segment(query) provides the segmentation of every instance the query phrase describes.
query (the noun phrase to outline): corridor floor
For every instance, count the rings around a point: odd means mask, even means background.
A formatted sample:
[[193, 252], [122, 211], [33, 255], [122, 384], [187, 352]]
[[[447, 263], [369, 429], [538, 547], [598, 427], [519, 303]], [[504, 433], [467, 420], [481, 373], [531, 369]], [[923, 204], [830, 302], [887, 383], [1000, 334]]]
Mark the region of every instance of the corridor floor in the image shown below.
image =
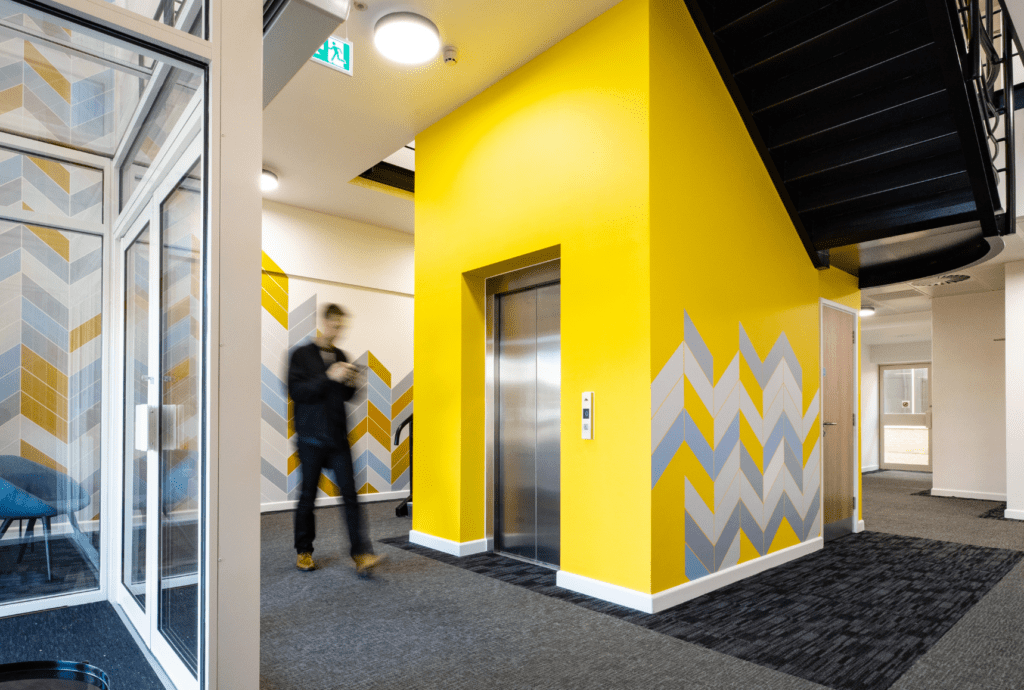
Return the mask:
[[[337, 508], [318, 509], [317, 557], [323, 567], [312, 573], [296, 572], [291, 544], [291, 513], [271, 514], [263, 517], [261, 664], [261, 690], [359, 688], [809, 688], [828, 687], [660, 633], [623, 620], [384, 544], [377, 547], [391, 559], [374, 582], [355, 578], [348, 561]], [[1019, 563], [893, 683], [891, 678], [876, 686], [904, 690], [912, 688], [1024, 688], [1024, 563]], [[868, 531], [1001, 549], [1024, 550], [1024, 524], [979, 518], [993, 503], [913, 495], [930, 486], [930, 474], [887, 472], [864, 476], [864, 517]], [[394, 518], [393, 503], [369, 505], [373, 538], [399, 537], [409, 530], [409, 519]]]

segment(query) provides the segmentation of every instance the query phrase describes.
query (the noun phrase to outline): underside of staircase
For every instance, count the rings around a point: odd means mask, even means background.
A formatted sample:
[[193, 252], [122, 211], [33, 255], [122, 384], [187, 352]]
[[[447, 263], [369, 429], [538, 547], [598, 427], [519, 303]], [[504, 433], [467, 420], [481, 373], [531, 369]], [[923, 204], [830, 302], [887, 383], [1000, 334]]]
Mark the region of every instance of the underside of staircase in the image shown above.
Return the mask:
[[[971, 9], [965, 0], [685, 0], [813, 262], [819, 269], [832, 265], [858, 276], [862, 288], [895, 283], [950, 271], [990, 258], [1002, 248], [1002, 236], [1014, 231], [1013, 184], [1006, 184], [1008, 167], [1012, 183], [1012, 145], [1008, 163], [991, 131], [993, 121], [1012, 132], [1013, 98], [1000, 119], [984, 106], [985, 83], [971, 72]], [[1000, 71], [1012, 83], [1011, 61], [987, 55], [991, 92]], [[997, 7], [988, 25], [1011, 28]]]

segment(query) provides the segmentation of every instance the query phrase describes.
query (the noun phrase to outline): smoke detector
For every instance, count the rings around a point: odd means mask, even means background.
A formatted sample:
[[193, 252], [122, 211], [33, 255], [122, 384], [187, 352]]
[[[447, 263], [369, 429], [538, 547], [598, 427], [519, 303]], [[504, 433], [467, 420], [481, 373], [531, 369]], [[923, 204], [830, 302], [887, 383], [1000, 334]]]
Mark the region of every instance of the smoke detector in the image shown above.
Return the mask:
[[949, 274], [910, 282], [911, 285], [917, 287], [933, 287], [945, 285], [949, 285], [966, 281], [970, 279], [970, 276], [966, 274]]

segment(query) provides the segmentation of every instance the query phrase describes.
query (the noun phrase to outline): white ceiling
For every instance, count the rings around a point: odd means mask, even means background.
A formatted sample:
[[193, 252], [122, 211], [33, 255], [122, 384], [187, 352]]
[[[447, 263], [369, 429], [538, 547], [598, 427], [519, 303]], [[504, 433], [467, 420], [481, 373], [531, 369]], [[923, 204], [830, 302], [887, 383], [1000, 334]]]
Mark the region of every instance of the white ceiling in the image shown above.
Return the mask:
[[1002, 252], [991, 260], [973, 267], [951, 271], [944, 275], [968, 275], [968, 280], [952, 284], [928, 287], [913, 284], [921, 281], [915, 281], [862, 290], [862, 307], [872, 306], [876, 309], [875, 315], [861, 320], [862, 342], [866, 345], [931, 341], [931, 311], [933, 298], [1004, 290], [1005, 284], [1004, 263], [1024, 260], [1024, 240], [1019, 220], [1017, 234], [1005, 237], [1006, 246]]
[[[353, 77], [309, 61], [264, 111], [263, 165], [279, 174], [280, 187], [264, 196], [274, 201], [413, 233], [413, 201], [354, 185], [349, 181], [412, 141], [416, 135], [451, 111], [617, 4], [621, 0], [532, 0], [528, 2], [493, 2], [481, 0], [367, 0], [367, 10], [352, 10], [348, 21], [334, 33], [353, 41]], [[431, 19], [440, 29], [442, 44], [458, 48], [458, 64], [444, 64], [440, 57], [423, 67], [403, 67], [383, 60], [372, 47], [372, 28], [380, 17], [395, 11], [412, 11]]]

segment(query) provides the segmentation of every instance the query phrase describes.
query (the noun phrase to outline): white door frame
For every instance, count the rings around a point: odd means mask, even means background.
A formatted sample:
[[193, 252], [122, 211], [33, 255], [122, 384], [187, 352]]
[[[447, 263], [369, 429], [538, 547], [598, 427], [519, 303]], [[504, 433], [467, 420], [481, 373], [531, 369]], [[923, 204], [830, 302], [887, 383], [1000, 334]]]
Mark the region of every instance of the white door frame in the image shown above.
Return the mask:
[[[854, 341], [853, 346], [854, 356], [852, 377], [854, 382], [853, 392], [854, 398], [852, 407], [856, 412], [853, 434], [853, 475], [852, 480], [854, 499], [854, 513], [853, 517], [854, 533], [859, 533], [865, 529], [864, 521], [857, 518], [861, 508], [860, 483], [860, 426], [861, 414], [859, 402], [860, 398], [860, 332], [859, 310], [844, 305], [824, 298], [819, 298], [819, 401], [819, 433], [821, 472], [821, 486], [824, 490], [825, 473], [824, 424], [823, 412], [824, 408], [824, 342], [825, 338], [824, 321], [825, 308], [829, 308], [850, 314], [854, 317]], [[824, 536], [825, 519], [824, 514], [824, 493], [822, 489], [819, 509], [822, 516], [822, 536]]]
[[[878, 365], [878, 432], [879, 454], [879, 470], [885, 470], [889, 469], [896, 470], [926, 472], [932, 472], [932, 420], [931, 389], [932, 367], [930, 362], [918, 362], [918, 363]], [[927, 411], [919, 416], [923, 418], [923, 422], [928, 432], [928, 461], [927, 466], [923, 468], [917, 465], [909, 465], [891, 464], [885, 467], [884, 432], [885, 425], [884, 420], [884, 378], [883, 371], [888, 370], [915, 369], [927, 368], [929, 381], [928, 392]]]

